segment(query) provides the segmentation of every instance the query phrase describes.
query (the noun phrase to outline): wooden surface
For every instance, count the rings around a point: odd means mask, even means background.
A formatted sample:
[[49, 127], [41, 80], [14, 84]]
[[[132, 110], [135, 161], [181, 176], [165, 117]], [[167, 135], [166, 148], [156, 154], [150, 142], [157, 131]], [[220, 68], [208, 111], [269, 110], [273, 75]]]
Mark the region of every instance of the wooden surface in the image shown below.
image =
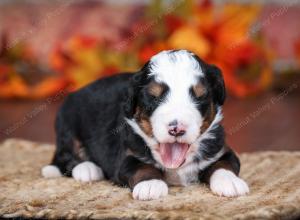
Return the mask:
[[[259, 97], [241, 100], [232, 98], [228, 98], [224, 107], [224, 119], [223, 123], [226, 130], [228, 143], [239, 152], [245, 152], [261, 150], [300, 150], [300, 115], [300, 95], [292, 91], [284, 96], [279, 96], [284, 93], [269, 93]], [[54, 120], [57, 109], [61, 103], [61, 100], [49, 102], [43, 100], [41, 101], [0, 101], [0, 141], [4, 140], [8, 138], [17, 137], [37, 141], [54, 143], [55, 139], [54, 128]]]

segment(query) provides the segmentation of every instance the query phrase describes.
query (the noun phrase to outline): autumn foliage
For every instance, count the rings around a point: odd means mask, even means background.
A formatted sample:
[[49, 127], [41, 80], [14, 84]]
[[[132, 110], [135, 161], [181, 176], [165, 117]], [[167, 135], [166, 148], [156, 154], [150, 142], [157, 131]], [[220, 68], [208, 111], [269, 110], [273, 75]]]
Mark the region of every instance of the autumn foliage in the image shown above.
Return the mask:
[[[145, 9], [145, 16], [138, 20], [126, 30], [123, 41], [118, 45], [112, 45], [104, 40], [89, 36], [77, 35], [65, 42], [59, 42], [49, 56], [49, 74], [41, 74], [45, 77], [39, 78], [33, 83], [25, 77], [26, 71], [38, 73], [45, 72], [45, 68], [38, 68], [39, 64], [35, 60], [33, 54], [26, 55], [27, 48], [19, 49], [18, 54], [14, 60], [7, 60], [3, 54], [0, 60], [0, 97], [39, 98], [48, 96], [62, 89], [75, 90], [98, 78], [111, 75], [119, 71], [134, 71], [138, 69], [152, 56], [162, 50], [173, 49], [187, 49], [192, 51], [209, 63], [214, 63], [222, 69], [228, 91], [233, 95], [239, 97], [253, 96], [265, 90], [271, 85], [272, 79], [270, 50], [265, 46], [263, 37], [259, 31], [253, 33], [249, 31], [259, 16], [261, 8], [257, 5], [238, 5], [232, 4], [216, 8], [209, 0], [200, 4], [190, 1], [181, 1], [177, 4], [163, 7], [162, 1], [154, 1], [152, 5]], [[23, 75], [16, 66], [19, 62], [28, 63], [28, 67], [23, 70]]]

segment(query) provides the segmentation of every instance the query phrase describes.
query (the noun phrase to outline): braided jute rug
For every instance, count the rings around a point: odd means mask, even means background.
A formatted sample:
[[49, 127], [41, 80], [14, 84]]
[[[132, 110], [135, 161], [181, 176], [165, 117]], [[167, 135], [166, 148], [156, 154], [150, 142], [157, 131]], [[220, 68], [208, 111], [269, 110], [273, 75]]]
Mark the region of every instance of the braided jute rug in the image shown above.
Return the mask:
[[300, 152], [273, 152], [245, 153], [240, 155], [242, 166], [241, 175], [249, 184], [251, 193], [246, 196], [235, 198], [226, 198], [213, 195], [206, 186], [197, 184], [186, 187], [171, 187], [168, 196], [162, 199], [151, 201], [137, 201], [132, 199], [129, 189], [116, 186], [107, 181], [85, 184], [77, 182], [70, 178], [42, 179], [40, 172], [41, 167], [50, 162], [55, 146], [14, 139], [9, 139], [0, 144], [0, 217], [23, 219], [21, 218], [84, 219], [88, 218], [95, 219], [216, 219], [300, 219]]

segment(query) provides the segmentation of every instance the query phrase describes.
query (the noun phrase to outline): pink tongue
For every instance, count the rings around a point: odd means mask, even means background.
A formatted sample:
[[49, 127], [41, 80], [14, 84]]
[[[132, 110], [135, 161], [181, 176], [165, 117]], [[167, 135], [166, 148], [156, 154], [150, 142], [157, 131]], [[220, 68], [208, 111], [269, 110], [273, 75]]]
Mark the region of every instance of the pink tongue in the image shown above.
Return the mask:
[[163, 163], [166, 168], [177, 168], [184, 162], [186, 154], [189, 148], [189, 146], [188, 144], [176, 143], [169, 143], [165, 144], [160, 144], [160, 153]]

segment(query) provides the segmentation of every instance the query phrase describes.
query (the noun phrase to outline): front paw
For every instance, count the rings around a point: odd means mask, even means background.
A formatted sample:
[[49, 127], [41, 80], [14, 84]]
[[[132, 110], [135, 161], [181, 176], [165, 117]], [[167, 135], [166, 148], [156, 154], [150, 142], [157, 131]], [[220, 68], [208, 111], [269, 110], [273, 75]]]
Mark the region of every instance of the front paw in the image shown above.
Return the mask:
[[152, 179], [153, 180], [148, 180], [140, 182], [134, 186], [132, 196], [133, 194], [133, 198], [139, 200], [151, 200], [160, 198], [166, 196], [168, 193], [168, 188], [167, 184], [163, 181], [162, 180]]
[[105, 177], [104, 176], [102, 169], [92, 162], [88, 161], [84, 161], [86, 162], [83, 162], [74, 167], [72, 171], [72, 176], [75, 180], [83, 182], [89, 182], [101, 180]]
[[220, 196], [232, 197], [237, 196], [241, 196], [246, 194], [249, 193], [249, 189], [247, 184], [245, 181], [238, 177], [232, 172], [228, 170], [223, 169], [219, 169], [214, 172], [210, 178], [210, 188], [212, 192]]

